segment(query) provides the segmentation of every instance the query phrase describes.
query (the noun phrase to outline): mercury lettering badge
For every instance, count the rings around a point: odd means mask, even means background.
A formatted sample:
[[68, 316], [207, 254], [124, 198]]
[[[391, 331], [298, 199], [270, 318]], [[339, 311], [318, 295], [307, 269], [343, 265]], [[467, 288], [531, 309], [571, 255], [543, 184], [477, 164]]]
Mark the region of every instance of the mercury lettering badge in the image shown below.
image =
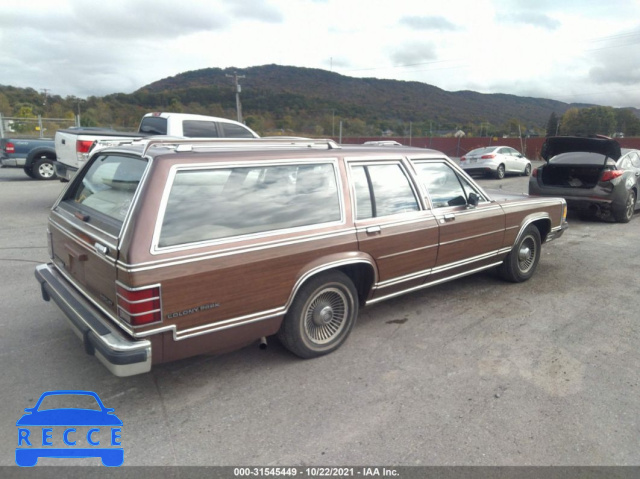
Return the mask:
[[[122, 466], [124, 459], [124, 451], [121, 445], [122, 422], [114, 413], [114, 409], [105, 407], [96, 392], [77, 390], [60, 390], [43, 393], [34, 407], [25, 409], [26, 414], [17, 421], [18, 431], [18, 446], [16, 450], [16, 464], [23, 467], [36, 466], [39, 457], [60, 458], [85, 458], [100, 457], [103, 465], [111, 467]], [[79, 404], [83, 407], [51, 407], [61, 405]]]

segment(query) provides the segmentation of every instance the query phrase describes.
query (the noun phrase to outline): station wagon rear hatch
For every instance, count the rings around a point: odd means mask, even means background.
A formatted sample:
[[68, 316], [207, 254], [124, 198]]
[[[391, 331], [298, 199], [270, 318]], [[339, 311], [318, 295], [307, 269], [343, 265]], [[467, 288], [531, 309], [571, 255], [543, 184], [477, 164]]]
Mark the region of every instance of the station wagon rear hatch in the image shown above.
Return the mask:
[[139, 157], [114, 153], [96, 154], [73, 180], [57, 205], [54, 206], [49, 225], [50, 254], [56, 267], [83, 294], [87, 296], [97, 305], [114, 317], [122, 316], [118, 309], [119, 301], [116, 292], [118, 246], [122, 228], [128, 217], [140, 183], [147, 167], [147, 161]]

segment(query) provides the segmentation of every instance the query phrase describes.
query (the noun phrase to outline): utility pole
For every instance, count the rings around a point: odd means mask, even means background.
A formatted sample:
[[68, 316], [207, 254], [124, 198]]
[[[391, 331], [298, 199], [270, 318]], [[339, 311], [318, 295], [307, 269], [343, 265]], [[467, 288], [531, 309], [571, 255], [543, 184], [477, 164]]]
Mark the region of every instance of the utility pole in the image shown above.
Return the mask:
[[243, 123], [242, 112], [242, 108], [240, 98], [241, 87], [237, 79], [246, 77], [243, 75], [239, 75], [235, 71], [233, 75], [227, 74], [226, 73], [226, 77], [235, 78], [236, 96], [236, 105], [238, 122]]

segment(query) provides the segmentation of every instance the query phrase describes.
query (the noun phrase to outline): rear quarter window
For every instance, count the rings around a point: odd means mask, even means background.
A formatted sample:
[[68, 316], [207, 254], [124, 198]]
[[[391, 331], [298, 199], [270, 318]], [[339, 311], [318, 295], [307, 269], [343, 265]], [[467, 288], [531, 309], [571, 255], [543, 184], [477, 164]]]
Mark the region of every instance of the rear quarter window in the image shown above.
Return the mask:
[[164, 247], [222, 239], [237, 236], [269, 232], [341, 221], [341, 204], [338, 191], [335, 166], [331, 163], [274, 165], [184, 170], [178, 170], [173, 179], [166, 202], [157, 245]]

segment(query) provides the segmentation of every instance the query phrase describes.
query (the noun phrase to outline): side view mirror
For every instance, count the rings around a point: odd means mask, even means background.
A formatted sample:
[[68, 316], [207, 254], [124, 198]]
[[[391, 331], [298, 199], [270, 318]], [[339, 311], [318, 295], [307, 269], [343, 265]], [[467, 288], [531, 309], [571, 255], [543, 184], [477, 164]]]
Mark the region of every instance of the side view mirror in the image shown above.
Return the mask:
[[470, 192], [468, 198], [468, 206], [471, 207], [475, 208], [478, 204], [480, 199], [478, 195], [474, 192]]

